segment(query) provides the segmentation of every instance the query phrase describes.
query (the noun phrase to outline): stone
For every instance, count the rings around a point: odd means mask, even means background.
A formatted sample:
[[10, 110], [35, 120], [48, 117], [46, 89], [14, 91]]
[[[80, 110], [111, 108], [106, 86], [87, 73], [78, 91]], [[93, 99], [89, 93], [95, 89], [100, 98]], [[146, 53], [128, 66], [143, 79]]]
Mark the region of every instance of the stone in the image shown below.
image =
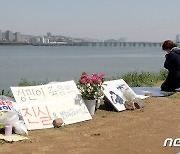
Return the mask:
[[125, 101], [125, 103], [124, 104], [126, 109], [129, 110], [134, 110], [136, 108], [133, 101]]
[[62, 127], [63, 122], [64, 124], [63, 119], [59, 118], [55, 119], [53, 121], [53, 126], [59, 128], [61, 125]]
[[147, 92], [146, 91], [145, 96], [152, 96], [152, 92]]
[[143, 100], [139, 98], [135, 98], [133, 101], [136, 108], [139, 109], [140, 109], [144, 107], [144, 101]]

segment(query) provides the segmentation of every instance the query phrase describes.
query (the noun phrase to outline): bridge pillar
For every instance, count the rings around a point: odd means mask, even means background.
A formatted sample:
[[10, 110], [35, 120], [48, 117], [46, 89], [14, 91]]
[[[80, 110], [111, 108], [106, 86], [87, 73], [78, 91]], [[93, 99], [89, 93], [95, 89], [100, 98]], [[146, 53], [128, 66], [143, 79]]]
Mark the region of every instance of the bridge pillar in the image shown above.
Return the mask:
[[126, 45], [126, 43], [124, 41], [123, 44], [124, 48]]

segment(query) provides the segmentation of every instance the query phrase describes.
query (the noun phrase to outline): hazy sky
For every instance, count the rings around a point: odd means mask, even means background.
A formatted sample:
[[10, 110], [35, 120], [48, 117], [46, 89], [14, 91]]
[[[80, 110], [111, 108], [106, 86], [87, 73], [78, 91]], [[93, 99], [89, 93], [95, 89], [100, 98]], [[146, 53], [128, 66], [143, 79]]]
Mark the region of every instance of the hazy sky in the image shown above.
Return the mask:
[[23, 34], [42, 35], [46, 35], [47, 31], [55, 35], [62, 35], [66, 36], [83, 38], [84, 37], [94, 38], [103, 40], [108, 39], [118, 39], [121, 37], [127, 37], [127, 41], [163, 41], [166, 39], [175, 39], [176, 34], [180, 34], [180, 0], [0, 0], [0, 30], [4, 31], [9, 30], [20, 32]]

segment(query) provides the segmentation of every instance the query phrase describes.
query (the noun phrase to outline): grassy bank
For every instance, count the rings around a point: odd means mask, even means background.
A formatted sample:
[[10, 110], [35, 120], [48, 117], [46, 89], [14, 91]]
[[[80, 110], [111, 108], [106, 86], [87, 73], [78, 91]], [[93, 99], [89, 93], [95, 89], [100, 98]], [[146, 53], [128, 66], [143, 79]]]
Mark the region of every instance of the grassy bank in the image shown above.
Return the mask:
[[[122, 79], [131, 87], [148, 86], [153, 86], [160, 82], [161, 82], [166, 79], [167, 74], [167, 70], [163, 69], [160, 70], [160, 71], [156, 73], [154, 72], [138, 72], [136, 71], [127, 73], [121, 76], [113, 77], [104, 79], [107, 81], [110, 80]], [[18, 86], [32, 86], [44, 84], [46, 84], [48, 83], [47, 79], [46, 81], [33, 81], [31, 82], [26, 79], [21, 79], [19, 83], [18, 82]], [[4, 93], [9, 95], [7, 96], [12, 96], [11, 91], [7, 91], [9, 92], [6, 92]]]
[[130, 87], [134, 87], [147, 86], [153, 86], [157, 84], [159, 82], [161, 82], [165, 80], [167, 76], [168, 72], [166, 71], [168, 70], [162, 69], [157, 73], [153, 72], [140, 72], [134, 71], [136, 72], [130, 72], [125, 74], [120, 77], [116, 77], [116, 78], [114, 77], [106, 80], [111, 80], [120, 79], [120, 78], [124, 80]]
[[[113, 77], [104, 79], [107, 81], [109, 80], [124, 79], [126, 82], [130, 87], [147, 86], [152, 86], [160, 81], [166, 80], [165, 79], [167, 75], [167, 70], [163, 69], [162, 69], [157, 73], [153, 72], [140, 72], [134, 71], [136, 72], [130, 72], [125, 74], [121, 76]], [[44, 84], [48, 83], [48, 81], [34, 81], [30, 82], [26, 79], [21, 79], [20, 83], [17, 85], [22, 86], [33, 86], [37, 85]]]

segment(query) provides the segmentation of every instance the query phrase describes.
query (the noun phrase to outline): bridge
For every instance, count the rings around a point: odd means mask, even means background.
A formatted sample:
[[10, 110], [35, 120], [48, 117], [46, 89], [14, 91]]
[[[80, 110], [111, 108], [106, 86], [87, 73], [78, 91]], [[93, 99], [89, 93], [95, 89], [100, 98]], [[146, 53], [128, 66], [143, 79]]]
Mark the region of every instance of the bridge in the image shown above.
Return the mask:
[[97, 47], [95, 46], [100, 47], [160, 47], [162, 46], [162, 42], [52, 42], [48, 43], [34, 43], [29, 45], [38, 46], [90, 46]]
[[65, 45], [78, 46], [101, 46], [99, 47], [103, 46], [118, 47], [160, 47], [162, 46], [162, 42], [72, 42], [74, 43], [67, 44]]

